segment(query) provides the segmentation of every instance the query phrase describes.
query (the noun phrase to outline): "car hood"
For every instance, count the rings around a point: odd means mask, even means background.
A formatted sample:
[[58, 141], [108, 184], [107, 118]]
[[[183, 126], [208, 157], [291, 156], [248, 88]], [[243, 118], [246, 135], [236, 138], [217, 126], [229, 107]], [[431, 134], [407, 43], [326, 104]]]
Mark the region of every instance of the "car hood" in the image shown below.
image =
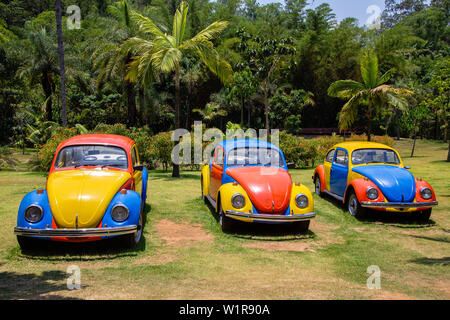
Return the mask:
[[240, 167], [227, 170], [226, 173], [238, 182], [244, 189], [255, 207], [259, 213], [265, 213], [270, 214], [274, 213], [281, 214], [285, 212], [289, 204], [292, 186], [292, 182], [290, 174], [285, 170], [281, 168], [267, 167], [261, 167]]
[[78, 228], [92, 228], [97, 227], [102, 219], [105, 212], [113, 197], [119, 190], [131, 177], [130, 173], [124, 171], [108, 170], [70, 170], [53, 172], [48, 178], [47, 185], [47, 190], [49, 202], [53, 217], [59, 228], [76, 228], [76, 218], [78, 215]]
[[400, 167], [389, 165], [362, 165], [364, 166], [359, 166], [352, 169], [353, 171], [366, 177], [372, 181], [380, 190], [389, 202], [410, 202], [414, 201], [416, 189], [414, 176], [407, 170]]

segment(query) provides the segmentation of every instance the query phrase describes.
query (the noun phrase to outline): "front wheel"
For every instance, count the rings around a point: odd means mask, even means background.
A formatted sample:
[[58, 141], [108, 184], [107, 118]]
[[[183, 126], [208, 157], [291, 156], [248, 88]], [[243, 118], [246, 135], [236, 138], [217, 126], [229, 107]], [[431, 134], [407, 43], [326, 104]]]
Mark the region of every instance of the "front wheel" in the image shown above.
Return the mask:
[[143, 209], [141, 209], [140, 217], [139, 219], [137, 231], [133, 233], [122, 236], [123, 244], [124, 247], [128, 249], [134, 248], [141, 240], [144, 226], [143, 215]]
[[362, 207], [358, 200], [356, 195], [354, 191], [351, 192], [347, 205], [348, 203], [348, 210], [351, 215], [357, 218], [357, 219], [362, 218], [366, 215], [366, 209]]
[[316, 176], [315, 181], [315, 193], [320, 197], [322, 196], [321, 187], [320, 177], [318, 176]]
[[429, 222], [430, 217], [432, 212], [432, 209], [425, 209], [427, 210], [422, 210], [419, 214], [419, 218], [421, 222]]
[[204, 197], [204, 189], [203, 176], [201, 176], [201, 192], [202, 198], [205, 203], [207, 203], [207, 199], [205, 195]]
[[232, 229], [233, 222], [232, 219], [231, 219], [225, 215], [223, 211], [220, 202], [219, 205], [219, 223], [222, 231], [225, 232], [230, 232]]
[[310, 220], [306, 221], [297, 222], [295, 223], [295, 227], [298, 232], [302, 234], [304, 234], [308, 232], [310, 223]]

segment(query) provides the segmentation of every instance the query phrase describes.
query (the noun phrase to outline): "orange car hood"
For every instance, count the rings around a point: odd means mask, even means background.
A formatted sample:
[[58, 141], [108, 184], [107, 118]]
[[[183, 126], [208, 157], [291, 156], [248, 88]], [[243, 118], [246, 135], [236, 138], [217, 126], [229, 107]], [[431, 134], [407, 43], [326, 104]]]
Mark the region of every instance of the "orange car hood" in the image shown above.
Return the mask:
[[258, 212], [270, 214], [275, 213], [280, 214], [285, 212], [289, 204], [292, 186], [292, 182], [290, 174], [285, 170], [281, 168], [267, 167], [239, 167], [226, 170], [226, 173], [238, 182], [244, 189]]
[[105, 212], [112, 199], [119, 190], [131, 177], [130, 173], [124, 171], [112, 170], [67, 170], [50, 173], [47, 183], [47, 190], [49, 202], [53, 217], [59, 228], [76, 228], [76, 218], [78, 215], [78, 228], [92, 228], [97, 227], [102, 219]]

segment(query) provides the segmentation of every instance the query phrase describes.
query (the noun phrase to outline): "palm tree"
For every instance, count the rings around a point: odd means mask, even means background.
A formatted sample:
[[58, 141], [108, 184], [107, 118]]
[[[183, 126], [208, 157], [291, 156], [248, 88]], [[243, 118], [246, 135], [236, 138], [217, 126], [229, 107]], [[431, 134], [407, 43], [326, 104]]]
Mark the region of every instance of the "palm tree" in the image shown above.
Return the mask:
[[206, 105], [204, 110], [200, 109], [194, 109], [191, 111], [199, 113], [202, 116], [203, 120], [207, 122], [207, 123], [211, 123], [215, 120], [220, 117], [226, 117], [228, 114], [226, 110], [222, 109], [222, 106], [214, 102], [210, 102]]
[[127, 106], [128, 118], [127, 122], [129, 126], [136, 126], [137, 114], [136, 101], [134, 84], [126, 78], [127, 71], [126, 69], [132, 58], [130, 54], [122, 51], [119, 46], [135, 33], [134, 26], [131, 20], [131, 10], [130, 6], [126, 0], [121, 0], [107, 7], [107, 12], [114, 18], [107, 21], [108, 29], [97, 38], [87, 45], [86, 55], [91, 55], [93, 65], [94, 69], [99, 71], [97, 79], [97, 87], [99, 88], [109, 81], [117, 80], [124, 84]]
[[60, 77], [61, 85], [60, 83], [61, 99], [62, 125], [64, 128], [67, 124], [66, 109], [66, 95], [65, 80], [66, 80], [65, 76], [64, 55], [63, 41], [62, 24], [62, 7], [61, 0], [56, 0], [55, 6], [55, 10], [57, 29], [58, 51], [59, 63]]
[[55, 87], [54, 78], [58, 73], [57, 63], [58, 59], [57, 50], [52, 37], [48, 35], [46, 30], [43, 27], [40, 31], [31, 33], [29, 34], [27, 47], [23, 51], [25, 64], [18, 71], [19, 76], [22, 77], [29, 76], [32, 84], [40, 82], [45, 95], [46, 106], [45, 117], [47, 121], [52, 121], [52, 96]]
[[390, 85], [386, 84], [392, 76], [394, 69], [387, 71], [384, 75], [379, 76], [378, 60], [376, 55], [368, 50], [361, 59], [361, 74], [363, 81], [362, 83], [352, 80], [340, 80], [331, 84], [328, 90], [328, 95], [344, 99], [348, 99], [347, 103], [344, 105], [339, 115], [339, 128], [342, 130], [348, 129], [354, 122], [357, 118], [359, 105], [367, 106], [365, 111], [368, 122], [367, 134], [369, 142], [371, 138], [372, 123], [372, 119], [387, 105], [404, 112], [408, 109], [408, 102], [406, 98], [414, 93], [406, 89], [396, 88]]
[[[135, 56], [133, 61], [129, 65], [128, 79], [134, 82], [138, 82], [144, 85], [149, 85], [156, 75], [174, 73], [175, 95], [175, 128], [180, 128], [180, 61], [184, 55], [191, 55], [200, 59], [223, 83], [227, 83], [231, 81], [232, 71], [231, 66], [219, 56], [212, 42], [228, 26], [228, 22], [224, 21], [218, 21], [214, 22], [190, 39], [185, 39], [185, 30], [187, 21], [188, 5], [184, 0], [180, 4], [173, 18], [173, 23], [172, 34], [165, 33], [162, 28], [158, 27], [153, 20], [136, 12], [132, 11], [132, 17], [139, 26], [140, 32], [153, 38], [150, 40], [139, 37], [135, 37], [127, 40], [123, 47], [124, 52], [133, 52]], [[172, 177], [179, 177], [179, 166], [174, 164]]]

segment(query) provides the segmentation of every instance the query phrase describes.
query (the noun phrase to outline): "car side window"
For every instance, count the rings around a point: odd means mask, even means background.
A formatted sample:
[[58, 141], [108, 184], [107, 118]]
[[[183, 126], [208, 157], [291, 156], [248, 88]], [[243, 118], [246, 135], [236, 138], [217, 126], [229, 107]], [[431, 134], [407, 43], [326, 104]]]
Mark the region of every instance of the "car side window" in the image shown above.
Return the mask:
[[136, 147], [133, 147], [131, 154], [133, 168], [137, 163], [137, 158]]
[[345, 165], [345, 167], [348, 163], [348, 155], [346, 151], [340, 149], [336, 151], [336, 157], [335, 162], [336, 164]]
[[218, 166], [219, 166], [223, 167], [224, 163], [224, 150], [222, 148], [218, 147], [215, 152], [214, 164]]
[[326, 161], [329, 162], [333, 162], [333, 159], [335, 151], [333, 148], [333, 150], [329, 151], [326, 157]]

